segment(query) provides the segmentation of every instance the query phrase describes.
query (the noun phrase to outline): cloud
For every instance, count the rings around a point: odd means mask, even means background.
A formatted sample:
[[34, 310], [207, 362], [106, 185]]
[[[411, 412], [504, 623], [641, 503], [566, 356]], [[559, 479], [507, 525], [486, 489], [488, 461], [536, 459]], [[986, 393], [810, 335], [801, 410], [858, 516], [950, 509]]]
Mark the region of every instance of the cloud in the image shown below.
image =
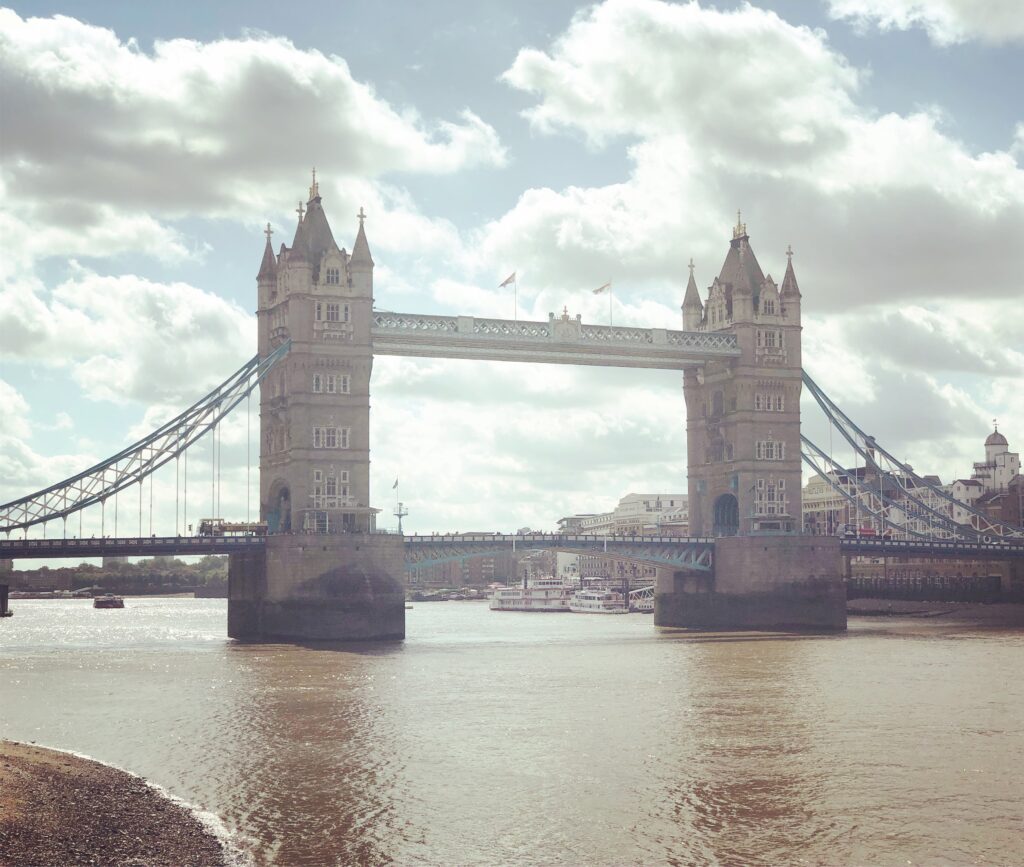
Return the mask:
[[69, 367], [71, 375], [86, 396], [96, 400], [158, 402], [193, 394], [198, 387], [205, 392], [254, 355], [255, 323], [247, 312], [215, 295], [182, 283], [161, 284], [132, 275], [102, 276], [73, 263], [71, 276], [48, 293], [37, 294], [18, 283], [0, 290], [0, 357]]
[[711, 159], [797, 161], [843, 144], [843, 116], [852, 109], [851, 94], [858, 86], [858, 73], [826, 44], [821, 33], [789, 25], [773, 13], [745, 5], [733, 13], [707, 10], [694, 3], [679, 5], [649, 0], [609, 0], [577, 14], [566, 32], [555, 40], [549, 52], [524, 48], [504, 77], [510, 85], [537, 96], [540, 101], [524, 113], [538, 130], [574, 128], [596, 146], [617, 135], [648, 137], [685, 133], [693, 143], [708, 148]]
[[547, 133], [566, 131], [583, 136], [594, 146], [607, 146], [615, 138], [629, 141], [630, 177], [602, 187], [527, 190], [509, 212], [482, 228], [476, 244], [485, 260], [521, 263], [537, 285], [566, 287], [615, 279], [623, 297], [642, 294], [677, 307], [685, 284], [684, 262], [694, 256], [700, 285], [709, 285], [725, 252], [727, 212], [739, 203], [764, 267], [779, 277], [781, 252], [790, 241], [797, 248], [798, 275], [814, 310], [833, 310], [905, 300], [958, 299], [968, 288], [973, 297], [1010, 298], [1019, 296], [1024, 249], [1008, 248], [1004, 239], [1024, 234], [1024, 174], [1016, 163], [1020, 135], [1002, 151], [975, 154], [945, 132], [942, 109], [881, 115], [857, 99], [860, 73], [828, 45], [826, 36], [747, 5], [731, 12], [645, 0], [610, 0], [580, 13], [547, 50], [523, 49], [504, 76], [507, 83], [536, 97], [525, 113], [535, 127]]
[[833, 18], [852, 20], [855, 25], [865, 28], [872, 24], [883, 30], [907, 30], [917, 27], [923, 28], [937, 45], [946, 45], [974, 40], [997, 44], [1024, 41], [1024, 20], [1018, 0], [827, 0], [829, 12]]
[[254, 214], [277, 213], [295, 194], [295, 178], [307, 176], [311, 162], [335, 185], [364, 184], [389, 172], [444, 173], [503, 165], [507, 157], [493, 127], [465, 108], [455, 120], [429, 121], [410, 109], [395, 109], [353, 76], [343, 58], [297, 47], [286, 39], [263, 34], [205, 42], [182, 39], [157, 41], [149, 54], [109, 30], [64, 17], [22, 19], [12, 10], [0, 10], [0, 75], [4, 80], [5, 123], [1, 168], [6, 197], [26, 225], [47, 228], [38, 250], [49, 255], [108, 254], [123, 249], [142, 250], [157, 257], [182, 256], [187, 245], [161, 222], [191, 214], [252, 220]]

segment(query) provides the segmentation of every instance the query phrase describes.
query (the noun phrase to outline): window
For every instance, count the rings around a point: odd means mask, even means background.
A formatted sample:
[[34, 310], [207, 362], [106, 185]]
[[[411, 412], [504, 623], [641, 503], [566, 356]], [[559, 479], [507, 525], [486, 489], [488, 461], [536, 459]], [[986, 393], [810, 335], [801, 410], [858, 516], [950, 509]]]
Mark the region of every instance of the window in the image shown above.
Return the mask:
[[322, 321], [323, 317], [323, 306], [322, 302], [315, 302], [315, 321]]
[[339, 393], [346, 394], [350, 394], [350, 388], [351, 376], [348, 374], [339, 375]]
[[329, 284], [336, 285], [340, 284], [340, 276], [338, 268], [330, 267], [326, 269], [326, 283]]
[[320, 373], [313, 373], [312, 389], [314, 393], [321, 393], [323, 389], [323, 379]]
[[763, 314], [775, 314], [775, 303], [774, 299], [770, 298], [765, 298], [763, 305]]
[[784, 460], [784, 442], [769, 441], [758, 441], [756, 444], [756, 458], [759, 460]]
[[326, 389], [327, 393], [334, 394], [337, 390], [337, 374], [328, 374], [326, 377]]
[[331, 322], [336, 322], [340, 321], [340, 304], [327, 302], [326, 307], [326, 321]]
[[313, 448], [341, 448], [345, 449], [349, 448], [350, 436], [350, 428], [325, 427], [317, 426], [313, 428]]
[[783, 395], [779, 394], [777, 395], [770, 396], [772, 405], [771, 408], [774, 411], [780, 412], [784, 411], [784, 400]]
[[760, 411], [764, 410], [764, 396], [760, 393], [755, 393], [754, 402], [754, 407], [755, 411]]
[[336, 476], [332, 475], [327, 475], [325, 487], [325, 495], [328, 497], [337, 497], [337, 481]]

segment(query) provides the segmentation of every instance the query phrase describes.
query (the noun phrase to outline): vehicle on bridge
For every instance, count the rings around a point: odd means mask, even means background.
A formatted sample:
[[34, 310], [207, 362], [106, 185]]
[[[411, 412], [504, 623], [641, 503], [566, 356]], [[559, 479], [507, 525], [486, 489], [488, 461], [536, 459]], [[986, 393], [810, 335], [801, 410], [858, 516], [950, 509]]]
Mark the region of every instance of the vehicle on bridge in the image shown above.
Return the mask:
[[234, 522], [219, 518], [205, 518], [200, 520], [198, 527], [197, 536], [267, 536], [267, 522]]

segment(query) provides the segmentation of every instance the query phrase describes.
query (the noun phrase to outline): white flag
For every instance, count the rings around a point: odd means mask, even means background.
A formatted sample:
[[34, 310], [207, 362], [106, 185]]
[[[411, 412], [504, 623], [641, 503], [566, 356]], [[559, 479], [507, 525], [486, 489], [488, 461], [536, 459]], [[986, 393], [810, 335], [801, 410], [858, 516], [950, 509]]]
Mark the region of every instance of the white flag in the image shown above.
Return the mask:
[[399, 480], [397, 476], [392, 487], [392, 490], [397, 489]]
[[610, 290], [612, 283], [609, 280], [609, 282], [593, 290], [593, 294], [603, 294], [606, 290]]
[[501, 283], [499, 284], [499, 288], [502, 288], [516, 281], [516, 274], [515, 270], [512, 274]]

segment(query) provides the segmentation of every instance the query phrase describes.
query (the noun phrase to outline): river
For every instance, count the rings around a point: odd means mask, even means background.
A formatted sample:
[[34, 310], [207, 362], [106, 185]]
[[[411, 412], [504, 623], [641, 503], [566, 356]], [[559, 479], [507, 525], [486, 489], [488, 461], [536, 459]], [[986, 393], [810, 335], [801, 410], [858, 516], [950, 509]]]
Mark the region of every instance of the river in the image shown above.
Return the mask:
[[479, 602], [421, 603], [408, 612], [406, 642], [333, 648], [237, 644], [227, 639], [225, 600], [127, 599], [125, 610], [95, 610], [83, 600], [13, 600], [15, 617], [0, 621], [0, 737], [70, 749], [140, 774], [222, 820], [238, 844], [260, 865], [319, 865], [972, 864], [1024, 864], [1024, 631], [898, 618], [853, 618], [844, 636], [696, 635], [655, 629], [649, 615], [610, 616], [492, 612]]

